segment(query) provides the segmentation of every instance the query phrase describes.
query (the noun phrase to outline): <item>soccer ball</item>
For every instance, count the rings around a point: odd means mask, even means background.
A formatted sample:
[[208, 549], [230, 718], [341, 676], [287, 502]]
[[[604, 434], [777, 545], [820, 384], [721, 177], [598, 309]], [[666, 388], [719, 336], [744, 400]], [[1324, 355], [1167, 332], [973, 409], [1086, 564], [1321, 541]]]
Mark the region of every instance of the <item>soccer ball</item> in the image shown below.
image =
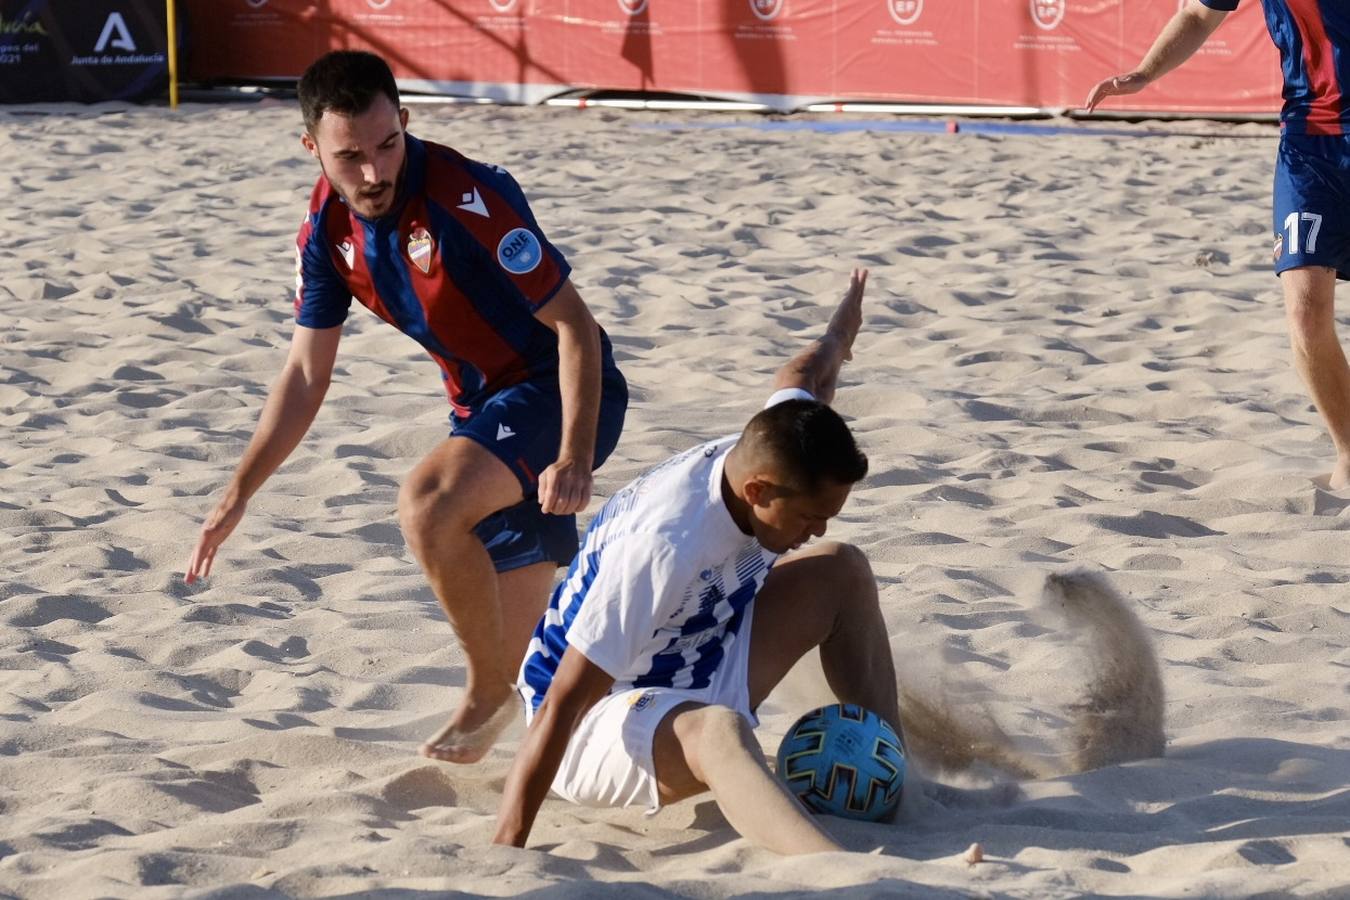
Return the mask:
[[777, 772], [808, 809], [817, 814], [826, 814], [864, 821], [877, 821], [892, 815], [900, 802], [906, 765], [899, 739], [892, 727], [872, 711], [853, 704], [835, 704], [814, 710], [798, 720], [786, 734], [777, 752]]

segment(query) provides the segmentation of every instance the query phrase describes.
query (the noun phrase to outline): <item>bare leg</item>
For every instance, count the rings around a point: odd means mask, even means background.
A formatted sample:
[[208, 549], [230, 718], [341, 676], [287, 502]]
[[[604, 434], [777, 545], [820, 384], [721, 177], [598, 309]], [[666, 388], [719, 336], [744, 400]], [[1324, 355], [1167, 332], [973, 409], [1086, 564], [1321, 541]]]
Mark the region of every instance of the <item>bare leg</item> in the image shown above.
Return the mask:
[[[497, 574], [497, 591], [501, 613], [502, 639], [500, 657], [513, 682], [521, 665], [535, 626], [545, 610], [556, 566], [550, 561]], [[519, 705], [514, 701], [513, 686], [503, 702], [482, 721], [480, 704], [470, 691], [461, 705], [442, 728], [428, 738], [419, 752], [426, 757], [451, 762], [469, 763], [480, 759], [491, 747], [502, 731], [521, 715]]]
[[510, 679], [514, 683], [535, 629], [546, 609], [557, 566], [552, 562], [543, 562], [497, 574], [498, 594], [502, 616], [503, 642], [502, 656], [509, 666]]
[[750, 661], [750, 690], [752, 706], [758, 707], [801, 657], [818, 645], [824, 674], [837, 700], [874, 710], [901, 733], [894, 665], [878, 599], [875, 579], [865, 555], [853, 546], [834, 542], [825, 542], [791, 554], [775, 565], [756, 599]]
[[[450, 437], [416, 466], [399, 493], [399, 517], [403, 533], [460, 641], [467, 661], [466, 696], [447, 724], [422, 747], [422, 755], [453, 762], [473, 762], [483, 756], [516, 712], [508, 702], [520, 658], [507, 652], [498, 576], [483, 544], [472, 531], [475, 525], [488, 515], [523, 499], [520, 485], [508, 468], [488, 451], [468, 439]], [[513, 595], [512, 606], [542, 610], [547, 585], [538, 588], [539, 576], [534, 565], [511, 586], [540, 592], [535, 601]], [[518, 624], [514, 623], [512, 646], [519, 645]]]
[[1335, 490], [1350, 486], [1350, 368], [1335, 332], [1334, 305], [1335, 271], [1324, 267], [1305, 267], [1286, 271], [1281, 275], [1295, 368], [1307, 386], [1314, 402], [1326, 423], [1338, 457], [1330, 478], [1330, 487]]
[[654, 757], [663, 802], [668, 803], [709, 790], [733, 829], [751, 842], [783, 855], [841, 850], [791, 792], [769, 770], [748, 722], [729, 707], [690, 704], [678, 707], [659, 725], [654, 746]]
[[[803, 654], [818, 646], [827, 678], [839, 701], [860, 704], [881, 714], [899, 731], [899, 716], [894, 668], [879, 607], [874, 577], [864, 555], [852, 546], [829, 542], [793, 554], [776, 565], [756, 599], [750, 657], [750, 703], [757, 707]], [[840, 849], [780, 780], [770, 772], [748, 723], [731, 709], [690, 704], [676, 708], [658, 727], [652, 751], [663, 802], [671, 802], [709, 790], [733, 827], [746, 838], [776, 852], [788, 854]]]

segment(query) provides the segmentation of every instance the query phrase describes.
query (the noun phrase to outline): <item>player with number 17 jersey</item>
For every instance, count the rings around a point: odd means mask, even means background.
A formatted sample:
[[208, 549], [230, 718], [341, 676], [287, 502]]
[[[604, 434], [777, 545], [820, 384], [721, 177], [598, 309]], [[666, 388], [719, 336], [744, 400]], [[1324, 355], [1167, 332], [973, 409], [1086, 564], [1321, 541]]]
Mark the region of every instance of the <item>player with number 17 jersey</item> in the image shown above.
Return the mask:
[[[1345, 95], [1350, 88], [1350, 4], [1342, 0], [1262, 0], [1268, 30], [1280, 53], [1284, 85], [1281, 118], [1282, 132], [1276, 167], [1273, 210], [1274, 241], [1273, 256], [1276, 273], [1307, 266], [1324, 266], [1334, 269], [1340, 279], [1350, 279], [1350, 106]], [[1240, 0], [1199, 0], [1204, 5], [1219, 12], [1237, 9]]]

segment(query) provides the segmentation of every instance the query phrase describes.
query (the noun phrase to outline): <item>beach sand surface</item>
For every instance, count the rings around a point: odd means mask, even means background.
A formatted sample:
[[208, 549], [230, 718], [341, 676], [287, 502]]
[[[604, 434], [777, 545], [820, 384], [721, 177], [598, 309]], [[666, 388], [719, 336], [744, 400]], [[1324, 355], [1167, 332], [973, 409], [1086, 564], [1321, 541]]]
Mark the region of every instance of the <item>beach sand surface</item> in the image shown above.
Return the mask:
[[[1325, 489], [1333, 449], [1292, 367], [1271, 255], [1269, 200], [1275, 129], [1200, 123], [1128, 127], [1132, 135], [1002, 136], [695, 127], [735, 118], [496, 108], [415, 107], [411, 131], [512, 170], [612, 341], [633, 393], [622, 443], [598, 476], [596, 501], [671, 454], [736, 429], [763, 403], [775, 366], [821, 330], [854, 265], [871, 268], [865, 326], [837, 399], [873, 464], [829, 535], [859, 545], [872, 560], [900, 672], [958, 713], [995, 722], [1026, 751], [1062, 759], [1093, 651], [1038, 603], [1045, 575], [1081, 567], [1105, 575], [1153, 637], [1165, 689], [1165, 756], [1018, 782], [984, 771], [914, 771], [896, 824], [826, 823], [852, 853], [784, 860], [737, 837], [708, 797], [659, 811], [587, 809], [546, 801], [527, 850], [490, 846], [496, 802], [522, 732], [516, 725], [483, 763], [459, 768], [418, 758], [416, 748], [458, 702], [465, 675], [459, 648], [396, 527], [399, 480], [446, 434], [448, 410], [435, 367], [412, 342], [354, 306], [327, 402], [306, 441], [257, 496], [206, 582], [188, 587], [182, 575], [199, 527], [247, 442], [292, 330], [294, 239], [318, 166], [300, 149], [297, 106], [0, 110], [0, 414], [0, 896], [53, 900], [102, 897], [528, 896], [533, 897], [1343, 897], [1350, 871], [1350, 495]], [[769, 753], [795, 716], [830, 698], [811, 659], [766, 704], [760, 736]]]

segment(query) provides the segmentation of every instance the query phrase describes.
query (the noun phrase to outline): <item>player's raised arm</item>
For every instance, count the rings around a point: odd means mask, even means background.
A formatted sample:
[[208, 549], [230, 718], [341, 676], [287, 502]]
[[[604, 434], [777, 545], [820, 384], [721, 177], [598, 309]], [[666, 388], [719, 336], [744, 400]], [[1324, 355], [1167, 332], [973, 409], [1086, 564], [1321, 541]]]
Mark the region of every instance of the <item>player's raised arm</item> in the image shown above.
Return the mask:
[[330, 382], [342, 326], [318, 329], [296, 325], [288, 356], [279, 376], [270, 391], [254, 434], [220, 500], [205, 521], [187, 567], [185, 579], [189, 584], [209, 576], [216, 553], [243, 517], [248, 501], [275, 469], [283, 463], [307, 432], [323, 400]]
[[1236, 0], [1188, 0], [1166, 24], [1137, 68], [1130, 72], [1110, 77], [1091, 88], [1083, 107], [1090, 112], [1108, 96], [1134, 94], [1185, 62], [1202, 46], [1236, 4]]
[[862, 323], [861, 303], [868, 276], [868, 269], [854, 269], [849, 286], [832, 316], [824, 336], [797, 354], [780, 368], [775, 376], [774, 391], [796, 388], [806, 391], [826, 405], [832, 402], [840, 370], [845, 362], [852, 358], [852, 347]]

